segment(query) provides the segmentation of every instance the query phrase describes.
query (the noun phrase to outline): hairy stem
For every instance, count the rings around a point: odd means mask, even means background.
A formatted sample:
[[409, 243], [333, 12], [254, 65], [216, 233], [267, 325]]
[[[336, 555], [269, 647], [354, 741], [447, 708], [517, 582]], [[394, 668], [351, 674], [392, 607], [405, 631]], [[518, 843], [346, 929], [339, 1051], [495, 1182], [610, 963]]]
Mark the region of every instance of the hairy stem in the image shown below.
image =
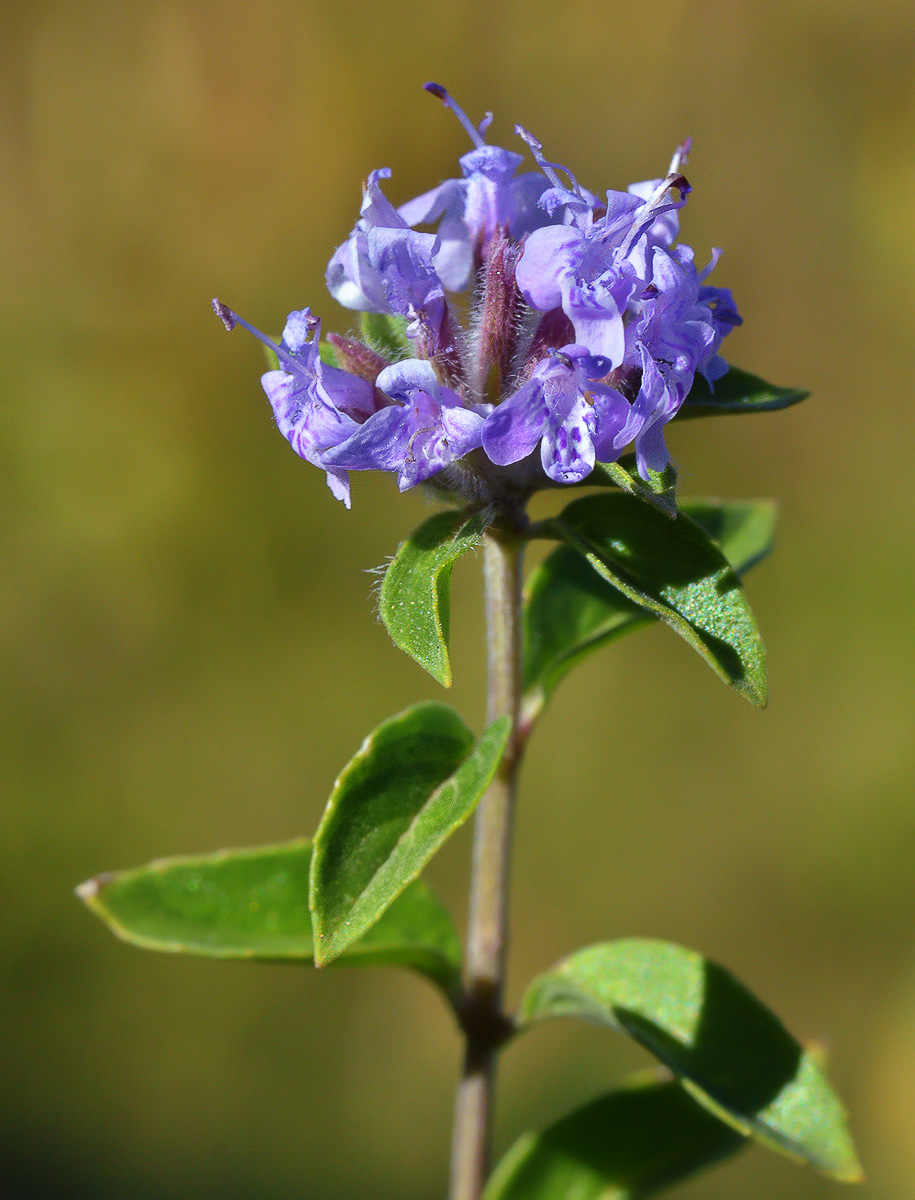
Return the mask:
[[488, 722], [508, 713], [512, 719], [512, 734], [498, 772], [479, 807], [475, 821], [468, 938], [465, 965], [465, 992], [461, 1016], [466, 1039], [463, 1073], [457, 1093], [452, 1153], [450, 1200], [479, 1200], [488, 1173], [495, 1058], [512, 1025], [501, 1010], [507, 945], [507, 900], [512, 819], [520, 755], [518, 728], [520, 696], [520, 592], [523, 543], [517, 538], [491, 530], [483, 539], [488, 651]]

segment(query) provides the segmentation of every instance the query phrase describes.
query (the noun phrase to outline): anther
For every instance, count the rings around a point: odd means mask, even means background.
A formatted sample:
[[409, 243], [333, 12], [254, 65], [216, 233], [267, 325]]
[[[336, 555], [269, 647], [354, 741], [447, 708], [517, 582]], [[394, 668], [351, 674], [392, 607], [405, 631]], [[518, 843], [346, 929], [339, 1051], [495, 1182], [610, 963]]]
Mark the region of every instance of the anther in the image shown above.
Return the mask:
[[482, 134], [492, 121], [492, 113], [487, 113], [479, 129], [474, 126], [463, 110], [452, 98], [446, 89], [440, 83], [428, 82], [423, 85], [425, 90], [440, 99], [444, 105], [454, 113], [470, 137], [475, 147], [479, 149], [486, 145]]
[[[276, 354], [279, 361], [288, 373], [305, 370], [305, 365], [297, 355], [268, 337], [226, 305], [214, 298], [211, 303], [214, 311], [229, 332], [237, 325], [241, 326]], [[319, 339], [321, 319], [309, 313], [303, 319], [311, 337], [311, 345]]]
[[214, 312], [224, 325], [227, 331], [231, 332], [237, 322], [237, 318], [234, 312], [216, 298], [212, 298], [212, 307]]
[[567, 368], [571, 370], [574, 366], [572, 358], [567, 354], [556, 348], [550, 348], [547, 352], [550, 357], [555, 359], [562, 363]]

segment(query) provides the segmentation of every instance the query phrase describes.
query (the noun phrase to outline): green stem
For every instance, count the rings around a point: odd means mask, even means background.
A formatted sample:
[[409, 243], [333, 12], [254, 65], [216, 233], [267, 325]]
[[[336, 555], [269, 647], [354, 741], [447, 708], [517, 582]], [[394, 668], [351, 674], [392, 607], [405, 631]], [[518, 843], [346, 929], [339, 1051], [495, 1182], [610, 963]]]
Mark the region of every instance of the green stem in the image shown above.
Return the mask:
[[517, 538], [490, 530], [483, 538], [488, 650], [488, 722], [508, 713], [514, 729], [498, 773], [478, 808], [475, 823], [468, 938], [465, 962], [465, 992], [461, 1014], [466, 1040], [463, 1074], [457, 1090], [449, 1200], [479, 1200], [489, 1169], [495, 1059], [499, 1047], [512, 1027], [502, 1008], [507, 942], [507, 901], [512, 817], [521, 749], [518, 738], [520, 695], [520, 601], [523, 543]]

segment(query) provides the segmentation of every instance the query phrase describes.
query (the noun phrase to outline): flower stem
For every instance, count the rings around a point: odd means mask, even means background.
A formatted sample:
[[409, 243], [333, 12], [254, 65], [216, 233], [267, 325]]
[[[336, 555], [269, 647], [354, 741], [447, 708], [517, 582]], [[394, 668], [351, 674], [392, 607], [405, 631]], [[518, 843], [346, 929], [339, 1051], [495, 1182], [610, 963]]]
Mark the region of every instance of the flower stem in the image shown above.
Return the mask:
[[520, 692], [520, 599], [523, 543], [517, 536], [492, 529], [484, 537], [484, 562], [488, 655], [488, 722], [508, 713], [512, 720], [512, 731], [502, 763], [476, 814], [475, 823], [468, 937], [465, 964], [465, 989], [461, 1017], [466, 1039], [463, 1073], [457, 1092], [452, 1153], [450, 1200], [479, 1200], [489, 1171], [490, 1141], [496, 1052], [513, 1027], [501, 1009], [507, 945], [507, 901], [512, 817], [521, 750], [518, 735]]

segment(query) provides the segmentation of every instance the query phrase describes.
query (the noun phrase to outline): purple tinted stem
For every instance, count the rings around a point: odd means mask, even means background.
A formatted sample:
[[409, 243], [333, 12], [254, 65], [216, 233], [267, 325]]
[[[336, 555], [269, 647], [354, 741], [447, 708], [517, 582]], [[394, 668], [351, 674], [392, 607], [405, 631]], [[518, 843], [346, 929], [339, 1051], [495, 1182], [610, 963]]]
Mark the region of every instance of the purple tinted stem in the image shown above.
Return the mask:
[[517, 732], [520, 700], [520, 659], [522, 542], [491, 531], [483, 538], [488, 648], [488, 722], [507, 714], [512, 718], [513, 732], [496, 776], [476, 814], [462, 1023], [467, 1037], [463, 1074], [457, 1090], [449, 1200], [479, 1200], [489, 1172], [495, 1057], [511, 1026], [502, 1009], [508, 932], [507, 905], [512, 823], [520, 754]]

